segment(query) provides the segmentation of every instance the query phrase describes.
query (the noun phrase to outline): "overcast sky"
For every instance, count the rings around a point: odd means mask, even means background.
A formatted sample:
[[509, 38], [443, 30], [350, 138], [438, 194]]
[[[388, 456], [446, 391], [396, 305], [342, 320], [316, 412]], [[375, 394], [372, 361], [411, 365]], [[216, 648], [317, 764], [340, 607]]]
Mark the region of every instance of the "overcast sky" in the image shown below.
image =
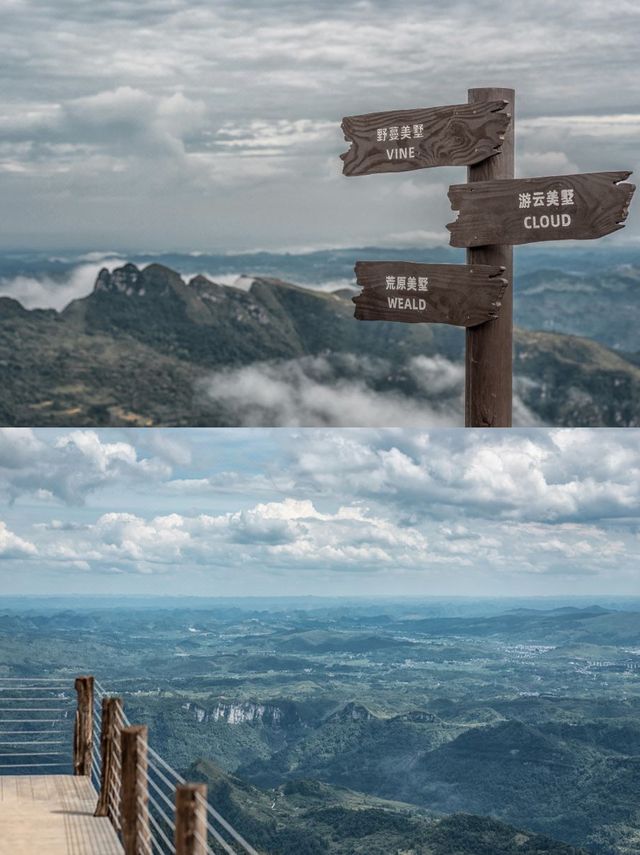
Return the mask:
[[[598, 0], [511, 2], [457, 0], [411, 4], [389, 0], [252, 0], [0, 0], [0, 69], [5, 84], [0, 99], [0, 247], [156, 250], [225, 250], [358, 245], [447, 243], [445, 224], [453, 218], [446, 195], [447, 184], [464, 181], [464, 169], [433, 170], [345, 179], [338, 156], [346, 148], [338, 125], [343, 114], [464, 102], [468, 86], [514, 86], [518, 92], [519, 175], [524, 176], [637, 167], [640, 105], [637, 82], [640, 38], [640, 6], [636, 0], [618, 0], [614, 6]], [[640, 239], [640, 217], [632, 212], [627, 230], [604, 241]]]
[[443, 431], [359, 430], [153, 430], [49, 430], [5, 429], [0, 432], [0, 585], [4, 594], [114, 593], [214, 595], [550, 595], [638, 595], [640, 531], [640, 432], [629, 430]]

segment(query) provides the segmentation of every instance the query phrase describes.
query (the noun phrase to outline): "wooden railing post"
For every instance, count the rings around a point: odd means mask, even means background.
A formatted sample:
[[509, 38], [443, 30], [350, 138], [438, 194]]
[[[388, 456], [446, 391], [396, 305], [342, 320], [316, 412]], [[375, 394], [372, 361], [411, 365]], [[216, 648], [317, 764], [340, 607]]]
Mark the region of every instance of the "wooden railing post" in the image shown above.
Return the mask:
[[114, 825], [118, 828], [120, 820], [114, 800], [119, 800], [121, 788], [120, 779], [121, 764], [120, 751], [120, 735], [122, 727], [123, 713], [122, 699], [118, 697], [103, 697], [102, 702], [100, 752], [101, 750], [101, 775], [99, 796], [94, 816], [99, 817], [109, 817]]
[[92, 763], [93, 725], [93, 698], [94, 676], [78, 676], [75, 681], [75, 689], [77, 693], [77, 704], [74, 731], [74, 754], [73, 758], [74, 772], [75, 776], [90, 776]]
[[[513, 247], [491, 245], [467, 249], [467, 263], [472, 265], [489, 264], [503, 268], [508, 284], [502, 296], [499, 317], [466, 330], [465, 414], [466, 427], [511, 427], [512, 421], [513, 305]], [[468, 181], [473, 182], [492, 179], [509, 179], [514, 177], [514, 145], [515, 93], [513, 89], [493, 88], [469, 89], [468, 96], [469, 103], [477, 104], [493, 100], [503, 100], [509, 102], [510, 121], [499, 153], [468, 168]]]
[[121, 784], [121, 819], [122, 841], [125, 855], [151, 855], [151, 843], [148, 804], [147, 726], [131, 726], [122, 729], [121, 734], [122, 779]]
[[206, 855], [207, 851], [206, 842], [207, 838], [206, 819], [207, 788], [205, 784], [185, 784], [176, 786], [175, 842], [175, 849], [176, 855]]

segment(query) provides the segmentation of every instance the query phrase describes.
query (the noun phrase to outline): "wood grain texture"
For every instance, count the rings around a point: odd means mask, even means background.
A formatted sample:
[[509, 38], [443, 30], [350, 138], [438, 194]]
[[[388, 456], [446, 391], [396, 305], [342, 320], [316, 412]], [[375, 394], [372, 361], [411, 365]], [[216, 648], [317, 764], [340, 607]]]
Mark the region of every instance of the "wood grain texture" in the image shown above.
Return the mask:
[[[465, 330], [465, 426], [470, 427], [510, 427], [512, 423], [513, 303], [513, 250], [511, 246], [488, 245], [467, 250], [467, 263], [501, 265], [509, 284], [503, 293], [500, 317], [491, 323], [484, 324]], [[512, 118], [499, 155], [468, 168], [468, 180], [474, 187], [479, 182], [494, 179], [510, 179], [514, 177], [515, 90], [500, 88], [479, 88], [468, 90], [470, 104], [500, 98], [507, 99], [511, 105]]]
[[[343, 161], [343, 175], [350, 176], [406, 171], [441, 166], [469, 165], [486, 159], [498, 153], [510, 121], [507, 102], [502, 99], [478, 104], [465, 104], [422, 109], [381, 112], [345, 117], [341, 126], [346, 140], [352, 143], [350, 149], [340, 156]], [[412, 132], [415, 125], [423, 125], [423, 137], [395, 140], [377, 141], [377, 129], [410, 127]], [[415, 156], [389, 160], [387, 150], [414, 146]]]
[[74, 748], [73, 757], [74, 775], [79, 776], [89, 776], [91, 772], [92, 744], [93, 734], [93, 698], [94, 678], [90, 676], [80, 676], [75, 679], [75, 688], [77, 695], [77, 703], [74, 727]]
[[101, 712], [101, 774], [100, 791], [95, 813], [95, 817], [102, 817], [109, 816], [117, 827], [120, 818], [114, 815], [114, 804], [112, 796], [112, 792], [120, 792], [119, 768], [121, 768], [120, 751], [120, 735], [123, 710], [122, 699], [117, 697], [109, 698], [104, 697], [102, 701]]
[[0, 775], [0, 854], [5, 855], [123, 855], [116, 832], [107, 818], [96, 818], [92, 815], [97, 795], [89, 777], [68, 775]]
[[121, 734], [122, 777], [121, 786], [121, 833], [125, 855], [152, 855], [148, 803], [148, 789], [147, 726], [131, 726], [122, 729]]
[[[625, 181], [631, 173], [627, 171], [621, 171], [505, 180], [491, 180], [451, 186], [448, 193], [452, 208], [459, 212], [457, 220], [447, 225], [451, 233], [450, 245], [460, 247], [484, 246], [488, 244], [511, 245], [553, 240], [582, 239], [598, 238], [623, 228], [635, 187]], [[543, 193], [545, 200], [549, 192], [569, 190], [574, 192], [574, 205], [519, 207], [519, 194]], [[540, 217], [570, 215], [570, 224], [547, 227], [539, 227]], [[532, 223], [532, 218], [537, 218], [538, 226]], [[526, 217], [530, 226], [526, 228]]]
[[[377, 320], [410, 323], [441, 323], [464, 327], [469, 327], [498, 318], [502, 296], [507, 286], [507, 281], [503, 276], [503, 268], [497, 266], [479, 265], [431, 264], [381, 261], [377, 262], [356, 262], [355, 269], [357, 282], [363, 289], [361, 294], [352, 298], [356, 307], [354, 315], [358, 320]], [[427, 291], [387, 290], [386, 276], [421, 279], [427, 277]], [[421, 301], [424, 305], [419, 308], [398, 308], [389, 305], [389, 301], [397, 298]]]
[[207, 841], [206, 812], [207, 788], [205, 784], [184, 784], [176, 787], [175, 855], [207, 855], [206, 839]]

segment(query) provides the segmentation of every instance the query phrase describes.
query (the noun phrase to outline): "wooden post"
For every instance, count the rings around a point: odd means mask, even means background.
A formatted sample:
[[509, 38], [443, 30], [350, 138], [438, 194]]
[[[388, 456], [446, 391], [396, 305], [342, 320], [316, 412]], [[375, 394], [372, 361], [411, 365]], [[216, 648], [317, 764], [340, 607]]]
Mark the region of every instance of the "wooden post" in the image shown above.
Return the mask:
[[207, 788], [205, 784], [186, 784], [176, 786], [175, 855], [206, 855], [207, 851], [206, 807], [207, 793]]
[[114, 809], [113, 799], [114, 793], [119, 799], [121, 787], [120, 780], [121, 775], [120, 740], [123, 706], [121, 698], [115, 697], [110, 698], [102, 697], [101, 734], [101, 776], [99, 796], [94, 816], [99, 817], [110, 817], [114, 825], [119, 825], [119, 817]]
[[[513, 246], [496, 246], [492, 245], [467, 249], [467, 263], [496, 265], [504, 268], [508, 285], [502, 297], [502, 306], [499, 318], [466, 330], [465, 414], [466, 427], [510, 427], [512, 423], [513, 320]], [[508, 100], [511, 119], [500, 153], [468, 168], [468, 182], [492, 179], [508, 179], [514, 177], [514, 144], [515, 90], [503, 88], [475, 88], [468, 91], [468, 103], [477, 103], [492, 100]]]
[[122, 777], [121, 784], [121, 821], [122, 841], [125, 855], [151, 855], [151, 843], [148, 806], [147, 747], [147, 726], [131, 726], [122, 729], [121, 734]]
[[93, 704], [94, 676], [80, 676], [75, 679], [75, 689], [77, 693], [77, 704], [74, 729], [74, 754], [73, 758], [74, 776], [90, 776], [92, 764], [93, 728]]

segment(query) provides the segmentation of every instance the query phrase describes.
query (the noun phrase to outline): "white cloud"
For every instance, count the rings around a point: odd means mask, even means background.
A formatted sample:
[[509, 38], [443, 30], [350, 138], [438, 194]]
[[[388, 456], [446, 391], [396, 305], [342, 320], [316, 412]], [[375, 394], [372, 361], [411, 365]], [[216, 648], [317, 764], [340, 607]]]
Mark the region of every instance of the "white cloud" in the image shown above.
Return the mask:
[[[202, 393], [223, 410], [232, 414], [233, 423], [249, 426], [267, 425], [282, 426], [330, 425], [338, 427], [379, 426], [394, 424], [405, 426], [444, 426], [461, 421], [461, 406], [456, 388], [454, 400], [444, 399], [439, 402], [419, 401], [395, 392], [377, 392], [371, 380], [380, 369], [373, 365], [365, 370], [363, 379], [342, 379], [329, 360], [323, 357], [311, 357], [297, 360], [255, 364], [237, 369], [227, 369], [212, 375], [201, 385]], [[436, 366], [421, 361], [416, 367], [416, 373], [421, 373], [423, 386], [427, 381], [426, 374]]]
[[[640, 20], [637, 2], [619, 2], [614, 16], [598, 0], [585, 0], [577, 7], [546, 0], [533, 4], [485, 3], [481, 12], [467, 0], [408, 11], [400, 2], [293, 3], [282, 0], [204, 3], [199, 0], [155, 0], [151, 3], [111, 2], [92, 4], [63, 1], [3, 4], [0, 32], [0, 63], [10, 96], [0, 103], [0, 183], [7, 212], [2, 227], [7, 243], [66, 242], [68, 246], [105, 238], [117, 245], [178, 246], [282, 246], [284, 234], [289, 244], [340, 243], [348, 233], [356, 243], [387, 237], [396, 242], [446, 239], [438, 195], [420, 191], [443, 181], [432, 169], [406, 184], [398, 175], [352, 182], [339, 181], [340, 118], [348, 113], [462, 102], [467, 86], [491, 79], [515, 86], [523, 165], [535, 172], [569, 165], [588, 170], [635, 165], [638, 107], [635, 97], [635, 61]], [[397, 188], [393, 216], [382, 198], [387, 187]], [[381, 219], [391, 216], [394, 227], [380, 228]], [[611, 163], [603, 163], [603, 140]]]
[[[405, 582], [414, 590], [479, 591], [499, 593], [529, 584], [539, 593], [571, 590], [572, 580], [589, 578], [594, 590], [635, 590], [640, 529], [640, 433], [629, 430], [520, 430], [484, 432], [369, 428], [365, 430], [209, 431], [160, 432], [162, 456], [144, 456], [153, 443], [147, 431], [5, 431], [0, 434], [0, 459], [15, 465], [0, 468], [7, 498], [21, 498], [17, 507], [8, 506], [0, 536], [4, 571], [19, 575], [23, 560], [38, 557], [28, 565], [42, 578], [48, 574], [161, 574], [183, 593], [182, 577], [217, 580], [248, 594], [255, 579], [278, 580], [287, 591], [306, 591], [306, 579], [352, 579], [351, 590], [358, 591], [357, 577], [368, 573], [381, 589], [402, 593]], [[176, 478], [168, 459], [177, 460], [183, 477]]]
[[380, 432], [373, 441], [370, 435], [321, 433], [308, 438], [296, 460], [299, 476], [325, 491], [350, 490], [365, 496], [380, 495], [401, 505], [412, 505], [427, 512], [451, 513], [445, 509], [457, 508], [463, 514], [499, 518], [554, 521], [602, 518], [637, 517], [640, 512], [640, 436], [635, 430], [623, 433], [566, 429], [554, 431], [498, 431], [489, 440], [483, 434], [433, 431], [422, 435], [392, 431]]
[[[332, 355], [256, 363], [247, 366], [220, 370], [199, 383], [199, 393], [215, 405], [216, 412], [224, 412], [230, 423], [247, 426], [298, 426], [381, 427], [392, 425], [407, 427], [432, 427], [463, 426], [463, 409], [464, 369], [462, 364], [452, 362], [441, 356], [409, 358], [402, 372], [402, 382], [396, 382], [396, 388], [389, 388], [389, 375], [398, 372], [385, 360], [359, 357], [353, 354]], [[536, 425], [538, 420], [517, 395], [517, 384], [514, 399], [514, 424]]]
[[0, 520], [0, 559], [34, 557], [37, 553], [37, 549], [34, 544], [18, 536], [11, 531], [4, 522]]
[[245, 510], [215, 515], [203, 514], [190, 516], [176, 513], [147, 519], [132, 513], [112, 512], [101, 515], [94, 523], [75, 528], [52, 525], [38, 528], [40, 536], [47, 530], [46, 543], [41, 547], [46, 560], [61, 563], [86, 562], [95, 570], [118, 568], [124, 572], [164, 572], [184, 566], [253, 566], [287, 568], [310, 566], [329, 569], [363, 562], [367, 565], [418, 566], [427, 552], [427, 538], [418, 531], [404, 527], [355, 505], [341, 507], [332, 513], [320, 513], [311, 501], [286, 498], [279, 502], [260, 503]]
[[0, 428], [0, 469], [4, 468], [16, 470], [28, 465], [34, 457], [38, 457], [47, 452], [47, 444], [30, 428]]
[[566, 152], [560, 151], [549, 150], [545, 151], [528, 151], [518, 157], [518, 177], [532, 177], [559, 174], [573, 174], [579, 172], [579, 166], [567, 156]]
[[34, 276], [19, 275], [11, 278], [0, 278], [0, 296], [10, 297], [17, 300], [27, 309], [55, 309], [60, 312], [73, 300], [87, 296], [92, 291], [99, 271], [105, 266], [110, 270], [123, 264], [125, 260], [111, 256], [92, 263], [78, 265], [61, 281], [48, 275]]
[[12, 500], [25, 496], [34, 496], [45, 500], [50, 497], [72, 504], [82, 503], [88, 495], [111, 484], [146, 484], [168, 479], [172, 472], [171, 466], [159, 458], [139, 456], [135, 446], [129, 442], [121, 441], [114, 442], [104, 441], [96, 431], [79, 429], [57, 435], [49, 442], [44, 441], [45, 434], [11, 428], [0, 428], [0, 491]]

